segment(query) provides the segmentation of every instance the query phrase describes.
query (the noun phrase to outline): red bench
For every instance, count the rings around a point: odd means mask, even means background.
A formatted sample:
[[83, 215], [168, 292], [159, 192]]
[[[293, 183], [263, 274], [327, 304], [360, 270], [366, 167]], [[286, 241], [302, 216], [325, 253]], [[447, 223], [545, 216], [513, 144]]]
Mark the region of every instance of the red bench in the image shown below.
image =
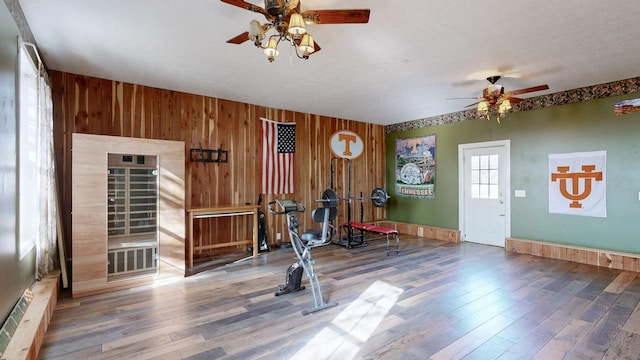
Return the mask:
[[[350, 227], [352, 231], [353, 230], [358, 230], [362, 232], [367, 232], [376, 234], [382, 236], [386, 237], [387, 255], [388, 255], [390, 251], [395, 251], [397, 255], [399, 252], [399, 234], [397, 230], [392, 228], [379, 227], [373, 224], [368, 224], [357, 222], [352, 222], [348, 223], [343, 223], [342, 228], [348, 231]], [[395, 249], [392, 249], [390, 242], [392, 238], [395, 238], [396, 246], [395, 244]]]

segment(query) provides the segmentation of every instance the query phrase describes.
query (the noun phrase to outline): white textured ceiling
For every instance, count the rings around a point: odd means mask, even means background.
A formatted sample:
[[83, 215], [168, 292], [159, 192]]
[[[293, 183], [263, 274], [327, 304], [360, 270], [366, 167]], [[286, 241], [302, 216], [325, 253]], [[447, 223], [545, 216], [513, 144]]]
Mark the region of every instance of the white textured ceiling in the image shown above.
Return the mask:
[[[450, 100], [446, 98], [480, 96], [488, 75], [511, 75], [499, 81], [508, 91], [548, 83], [550, 90], [520, 96], [530, 97], [640, 76], [640, 2], [636, 0], [593, 1], [581, 0], [514, 1], [488, 0], [483, 1], [389, 0], [301, 0], [302, 10], [368, 8], [371, 12], [369, 24], [310, 25], [308, 29], [322, 49], [306, 61], [297, 59], [288, 47], [281, 46], [280, 56], [272, 64], [248, 41], [240, 45], [227, 44], [227, 40], [247, 30], [250, 19], [265, 20], [261, 15], [214, 0], [20, 0], [21, 5], [46, 63], [50, 69], [215, 97], [275, 108], [386, 125], [465, 110], [475, 100]], [[262, 0], [247, 0], [263, 7]]]

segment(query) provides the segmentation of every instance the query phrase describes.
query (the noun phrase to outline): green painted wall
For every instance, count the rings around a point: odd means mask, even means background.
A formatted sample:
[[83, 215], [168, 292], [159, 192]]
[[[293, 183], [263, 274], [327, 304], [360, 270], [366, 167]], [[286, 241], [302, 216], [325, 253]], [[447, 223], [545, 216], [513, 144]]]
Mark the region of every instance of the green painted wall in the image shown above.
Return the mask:
[[[511, 237], [628, 252], [640, 253], [640, 112], [618, 116], [613, 114], [613, 103], [625, 99], [639, 98], [640, 94], [627, 95], [510, 114], [505, 117], [500, 124], [482, 119], [464, 121], [456, 123], [388, 134], [386, 140], [387, 184], [394, 184], [394, 152], [396, 139], [436, 134], [436, 199], [416, 199], [400, 197], [390, 185], [388, 190], [391, 197], [386, 216], [390, 220], [454, 229], [458, 229], [458, 144], [511, 139]], [[600, 218], [553, 214], [548, 213], [548, 154], [607, 150], [607, 218]], [[517, 198], [513, 196], [515, 190], [526, 190], [526, 198]]]

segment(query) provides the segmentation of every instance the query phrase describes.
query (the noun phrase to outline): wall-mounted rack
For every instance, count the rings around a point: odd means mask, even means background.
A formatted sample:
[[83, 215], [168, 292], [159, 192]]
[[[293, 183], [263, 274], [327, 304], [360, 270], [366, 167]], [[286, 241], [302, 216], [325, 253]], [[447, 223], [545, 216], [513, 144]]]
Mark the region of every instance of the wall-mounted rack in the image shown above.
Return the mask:
[[224, 163], [228, 163], [228, 150], [222, 150], [222, 147], [218, 149], [213, 149], [191, 148], [190, 151], [190, 161], [195, 162], [205, 162]]

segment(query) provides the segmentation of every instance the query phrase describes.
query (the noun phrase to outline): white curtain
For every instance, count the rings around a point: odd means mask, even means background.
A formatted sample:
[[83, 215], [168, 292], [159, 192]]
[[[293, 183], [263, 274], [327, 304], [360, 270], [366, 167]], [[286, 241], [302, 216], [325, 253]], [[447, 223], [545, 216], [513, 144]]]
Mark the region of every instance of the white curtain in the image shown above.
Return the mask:
[[49, 272], [58, 266], [57, 255], [57, 193], [55, 175], [53, 137], [53, 107], [50, 87], [43, 77], [39, 77], [38, 98], [38, 113], [39, 133], [38, 137], [39, 179], [40, 186], [38, 190], [39, 208], [40, 215], [36, 217], [38, 229], [36, 239], [36, 279], [40, 280], [47, 276]]

